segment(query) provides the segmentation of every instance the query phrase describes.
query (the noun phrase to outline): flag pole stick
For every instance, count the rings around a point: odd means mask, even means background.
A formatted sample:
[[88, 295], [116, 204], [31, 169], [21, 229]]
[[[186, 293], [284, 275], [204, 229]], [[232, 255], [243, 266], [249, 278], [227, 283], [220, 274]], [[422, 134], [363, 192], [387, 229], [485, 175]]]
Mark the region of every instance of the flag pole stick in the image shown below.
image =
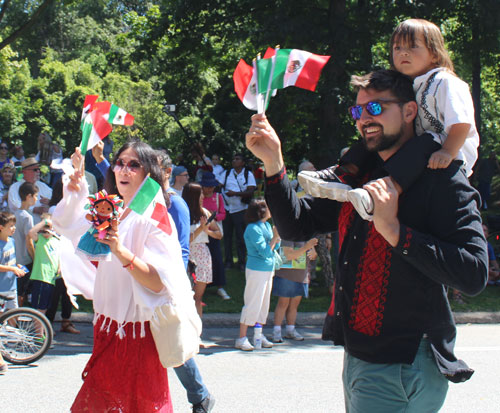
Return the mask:
[[257, 61], [261, 59], [261, 55], [260, 52], [257, 56], [257, 58], [253, 60], [254, 72], [255, 70], [256, 76], [256, 87], [257, 107], [257, 113], [263, 113], [263, 103], [261, 94], [259, 92], [259, 79], [258, 66]]
[[277, 55], [280, 47], [278, 44], [275, 48], [275, 53], [273, 57], [272, 58], [272, 64], [270, 76], [268, 80], [268, 82], [264, 105], [263, 113], [265, 114], [266, 109], [268, 105], [269, 97], [270, 92], [274, 73], [276, 62]]

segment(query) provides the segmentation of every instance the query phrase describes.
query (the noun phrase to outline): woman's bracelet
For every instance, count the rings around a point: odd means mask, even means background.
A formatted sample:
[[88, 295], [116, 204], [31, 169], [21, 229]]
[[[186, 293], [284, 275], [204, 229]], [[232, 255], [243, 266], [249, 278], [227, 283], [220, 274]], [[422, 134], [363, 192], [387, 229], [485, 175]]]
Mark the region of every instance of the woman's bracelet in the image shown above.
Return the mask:
[[134, 267], [133, 263], [136, 257], [136, 255], [134, 254], [131, 260], [128, 264], [124, 265], [123, 264], [123, 268], [128, 268], [129, 266], [131, 271], [132, 269], [133, 271]]

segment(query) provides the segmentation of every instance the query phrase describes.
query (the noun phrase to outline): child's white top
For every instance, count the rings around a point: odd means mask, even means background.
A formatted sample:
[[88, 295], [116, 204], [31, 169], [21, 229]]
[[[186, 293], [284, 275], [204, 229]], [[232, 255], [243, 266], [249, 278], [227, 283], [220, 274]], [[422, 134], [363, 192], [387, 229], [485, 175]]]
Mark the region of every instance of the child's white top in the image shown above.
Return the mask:
[[468, 84], [463, 81], [443, 68], [436, 68], [414, 79], [413, 85], [418, 106], [418, 114], [415, 122], [417, 136], [427, 132], [431, 133], [439, 144], [443, 144], [452, 125], [460, 123], [470, 124], [470, 129], [465, 142], [456, 158], [463, 161], [468, 176], [472, 175], [472, 169], [478, 157], [477, 149], [479, 145], [479, 136], [475, 126], [474, 107]]
[[[120, 327], [128, 322], [144, 322], [150, 320], [154, 310], [157, 306], [170, 302], [188, 309], [187, 311], [195, 311], [193, 293], [185, 271], [175, 225], [172, 225], [172, 235], [167, 235], [142, 216], [132, 211], [119, 224], [118, 230], [121, 243], [132, 252], [156, 269], [164, 286], [162, 292], [156, 293], [140, 284], [121, 263], [113, 253], [110, 262], [100, 262], [95, 273], [95, 281], [91, 293], [93, 304], [96, 316], [103, 315], [109, 322], [114, 319]], [[87, 185], [83, 184], [80, 193], [67, 191], [67, 177], [64, 181], [64, 195], [53, 214], [53, 223], [56, 230], [72, 242], [73, 253], [61, 255], [61, 265], [62, 275], [68, 285], [68, 291], [78, 291], [79, 278], [89, 276], [89, 262], [85, 262], [74, 253], [75, 248], [80, 238], [88, 229], [91, 224], [84, 218], [87, 212], [84, 208], [88, 194]], [[123, 330], [119, 327], [118, 333], [122, 336]], [[103, 326], [109, 325], [106, 321]]]

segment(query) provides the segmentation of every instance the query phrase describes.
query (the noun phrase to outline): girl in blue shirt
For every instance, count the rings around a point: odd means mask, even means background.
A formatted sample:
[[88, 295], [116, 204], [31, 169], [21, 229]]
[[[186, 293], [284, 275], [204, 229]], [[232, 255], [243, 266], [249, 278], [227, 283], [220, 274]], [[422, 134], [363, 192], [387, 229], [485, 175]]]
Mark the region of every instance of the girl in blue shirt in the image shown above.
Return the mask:
[[[274, 275], [274, 250], [279, 247], [279, 237], [276, 228], [272, 229], [267, 221], [272, 217], [264, 199], [255, 199], [250, 202], [245, 217], [248, 224], [244, 234], [244, 238], [247, 251], [247, 260], [245, 272], [246, 282], [244, 294], [244, 303], [240, 320], [240, 334], [235, 343], [236, 348], [246, 351], [254, 350], [247, 337], [248, 326], [253, 326], [257, 323], [263, 326], [266, 322], [269, 310], [270, 298], [272, 287], [272, 279]], [[262, 335], [262, 347], [267, 348], [273, 347], [271, 343]]]

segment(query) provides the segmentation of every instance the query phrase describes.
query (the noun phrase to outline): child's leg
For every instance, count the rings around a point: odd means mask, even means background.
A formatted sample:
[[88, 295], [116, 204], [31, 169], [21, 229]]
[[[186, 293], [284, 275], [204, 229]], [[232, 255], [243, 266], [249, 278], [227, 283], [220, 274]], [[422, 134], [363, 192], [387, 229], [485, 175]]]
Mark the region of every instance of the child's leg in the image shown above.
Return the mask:
[[385, 163], [384, 168], [389, 174], [394, 182], [398, 183], [402, 191], [400, 193], [406, 191], [418, 178], [427, 167], [429, 158], [434, 152], [440, 149], [440, 145], [435, 142], [431, 134], [425, 134], [418, 137], [414, 137], [408, 141]]
[[[432, 153], [439, 149], [440, 146], [429, 133], [424, 135], [410, 139], [384, 164], [384, 168], [388, 173], [397, 190], [400, 195], [410, 187], [418, 178], [427, 167], [428, 160]], [[362, 218], [371, 221], [373, 213], [373, 201], [367, 191], [361, 188], [356, 188], [348, 193], [347, 197]]]
[[299, 173], [298, 178], [299, 183], [306, 193], [315, 197], [332, 199], [341, 202], [347, 202], [347, 191], [358, 185], [358, 176], [371, 165], [374, 158], [374, 154], [367, 151], [363, 143], [360, 141], [353, 145], [341, 158], [338, 164], [319, 171], [303, 171]]

